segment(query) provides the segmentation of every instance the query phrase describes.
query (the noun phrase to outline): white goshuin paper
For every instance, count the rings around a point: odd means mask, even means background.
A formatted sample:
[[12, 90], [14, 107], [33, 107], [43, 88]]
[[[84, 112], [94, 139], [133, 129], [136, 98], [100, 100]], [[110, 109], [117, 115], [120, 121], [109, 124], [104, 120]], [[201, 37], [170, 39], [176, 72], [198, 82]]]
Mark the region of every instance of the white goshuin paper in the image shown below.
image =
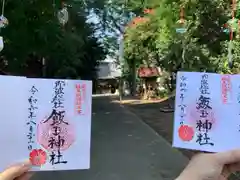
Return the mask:
[[[173, 140], [173, 146], [179, 148], [191, 149], [203, 151], [214, 152], [218, 152], [240, 148], [240, 144], [238, 140], [240, 133], [240, 75], [226, 75], [210, 73], [188, 72], [178, 72], [177, 77], [177, 83], [175, 105], [174, 121]], [[205, 118], [201, 118], [203, 123], [207, 118], [212, 123], [212, 127], [208, 130], [207, 134], [209, 138], [208, 142], [214, 143], [214, 145], [201, 145], [197, 142], [199, 133], [203, 134], [207, 131], [202, 128], [200, 133], [197, 127], [197, 121], [201, 120], [200, 114], [196, 107], [198, 102], [201, 95], [200, 86], [201, 88], [201, 81], [203, 76], [207, 78], [208, 88], [209, 94], [205, 96], [210, 97], [209, 105], [212, 109], [208, 111], [209, 115]], [[179, 136], [179, 129], [181, 125], [180, 122], [183, 122], [183, 124], [193, 128], [194, 132], [193, 139], [188, 141], [183, 141]], [[229, 83], [224, 84], [222, 79], [226, 78], [230, 80]], [[207, 143], [203, 135], [201, 143]], [[225, 88], [222, 87], [228, 88], [227, 93], [223, 93]], [[184, 107], [184, 113], [182, 113], [182, 108], [180, 107]], [[185, 78], [183, 83], [183, 78]], [[206, 83], [204, 86], [206, 87]]]
[[[69, 80], [59, 80], [65, 82], [64, 90], [64, 107], [66, 112], [65, 115], [67, 121], [73, 125], [75, 133], [75, 142], [66, 150], [62, 152], [63, 156], [63, 160], [69, 161], [65, 164], [61, 164], [53, 165], [50, 162], [50, 157], [48, 157], [47, 163], [39, 168], [37, 167], [33, 170], [64, 170], [85, 169], [89, 169], [90, 165], [90, 143], [91, 121], [91, 107], [92, 89], [92, 85], [91, 81]], [[35, 96], [38, 100], [38, 107], [36, 117], [36, 122], [37, 124], [42, 120], [51, 114], [52, 109], [53, 105], [51, 102], [53, 98], [55, 92], [54, 87], [57, 79], [52, 80], [46, 79], [28, 79], [28, 93], [33, 85], [39, 90], [35, 94]], [[77, 83], [81, 85], [86, 84], [86, 95], [83, 103], [82, 104], [83, 115], [77, 114], [75, 109], [76, 99], [76, 87]], [[36, 145], [36, 149], [44, 149], [40, 144], [39, 145], [35, 139]]]
[[26, 122], [25, 122], [27, 115], [27, 92], [26, 94], [27, 89], [26, 78], [24, 77], [0, 76], [0, 82], [1, 86], [0, 91], [0, 99], [1, 99], [0, 103], [1, 107], [0, 116], [0, 128], [1, 126], [0, 137], [1, 148], [0, 159], [0, 173], [7, 167], [15, 163], [19, 163], [24, 161], [28, 158], [29, 154], [27, 150], [27, 146], [28, 146], [27, 142], [26, 131]]
[[[28, 99], [31, 95], [30, 90], [33, 85], [39, 90], [34, 95], [38, 101], [36, 106], [39, 108], [35, 110], [36, 118], [36, 125], [45, 118], [50, 115], [52, 109], [52, 105], [51, 101], [54, 94], [54, 85], [57, 80], [45, 79], [30, 79], [22, 77], [0, 76], [0, 82], [2, 85], [0, 92], [2, 107], [0, 115], [1, 120], [0, 127], [2, 127], [2, 131], [0, 131], [0, 141], [2, 145], [2, 151], [0, 157], [1, 161], [0, 166], [0, 171], [1, 171], [10, 165], [18, 162], [22, 162], [29, 158], [28, 142], [29, 125], [27, 125], [29, 113], [28, 109], [29, 105]], [[64, 88], [64, 105], [66, 112], [66, 117], [69, 123], [73, 125], [75, 133], [75, 141], [67, 150], [63, 151], [63, 160], [67, 160], [67, 164], [60, 164], [54, 165], [50, 164], [50, 156], [42, 167], [33, 167], [33, 171], [69, 170], [82, 169], [89, 169], [90, 165], [90, 146], [91, 124], [91, 109], [92, 87], [91, 81], [69, 80], [63, 80], [67, 84]], [[86, 95], [84, 101], [82, 104], [83, 115], [76, 114], [75, 108], [76, 92], [76, 84], [86, 85]], [[35, 134], [33, 138], [34, 143], [32, 145], [34, 149], [41, 149], [45, 151], [45, 149], [38, 143], [36, 138], [37, 128], [33, 126]], [[46, 151], [48, 156], [49, 153]]]

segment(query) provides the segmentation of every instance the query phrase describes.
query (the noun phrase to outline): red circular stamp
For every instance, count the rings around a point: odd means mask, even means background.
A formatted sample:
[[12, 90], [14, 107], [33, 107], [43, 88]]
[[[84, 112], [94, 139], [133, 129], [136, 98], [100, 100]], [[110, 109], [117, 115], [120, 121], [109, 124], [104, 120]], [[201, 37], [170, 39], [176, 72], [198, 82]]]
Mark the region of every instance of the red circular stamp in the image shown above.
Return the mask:
[[74, 143], [75, 139], [75, 134], [73, 125], [68, 122], [69, 121], [65, 121], [59, 122], [61, 121], [55, 122], [50, 119], [48, 120], [45, 119], [38, 124], [37, 129], [37, 139], [38, 143], [48, 151], [55, 151], [59, 150], [63, 151], [67, 149]]
[[37, 166], [41, 166], [45, 164], [47, 159], [47, 155], [46, 152], [41, 149], [35, 149], [31, 151], [29, 155], [29, 159], [32, 164], [32, 165]]
[[197, 109], [196, 106], [192, 105], [188, 107], [186, 111], [187, 111], [186, 123], [191, 125], [192, 126], [197, 127], [198, 124], [211, 124], [211, 130], [213, 130], [215, 129], [217, 125], [217, 121], [215, 120], [219, 119], [215, 111], [215, 107], [213, 107], [210, 109]]
[[187, 125], [181, 125], [178, 130], [178, 134], [181, 140], [184, 141], [191, 141], [193, 138], [195, 133], [194, 132], [193, 128]]

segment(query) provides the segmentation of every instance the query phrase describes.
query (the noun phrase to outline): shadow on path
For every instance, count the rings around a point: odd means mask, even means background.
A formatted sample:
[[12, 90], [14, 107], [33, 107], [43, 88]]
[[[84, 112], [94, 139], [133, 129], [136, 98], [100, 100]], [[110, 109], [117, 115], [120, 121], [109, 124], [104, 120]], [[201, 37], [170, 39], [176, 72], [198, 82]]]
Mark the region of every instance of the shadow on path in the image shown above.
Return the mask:
[[135, 115], [118, 104], [112, 103], [110, 97], [93, 97], [93, 111], [92, 134], [91, 162], [91, 166], [90, 170], [77, 171], [45, 172], [37, 173], [33, 180], [51, 180], [55, 179], [60, 180], [163, 180], [174, 179], [180, 172], [188, 161], [180, 152], [172, 148], [163, 138], [159, 136], [150, 128], [145, 124]]

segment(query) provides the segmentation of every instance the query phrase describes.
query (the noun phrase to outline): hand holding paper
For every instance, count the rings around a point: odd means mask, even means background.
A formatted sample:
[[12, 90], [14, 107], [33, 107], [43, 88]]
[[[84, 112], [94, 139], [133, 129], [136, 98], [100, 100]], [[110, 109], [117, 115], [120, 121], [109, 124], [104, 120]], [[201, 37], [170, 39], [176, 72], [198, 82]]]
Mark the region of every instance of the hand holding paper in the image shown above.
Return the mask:
[[27, 161], [27, 162], [17, 164], [13, 166], [12, 166], [0, 173], [0, 180], [28, 180], [32, 177], [33, 173], [29, 172], [28, 172], [31, 168], [31, 162]]
[[227, 180], [230, 175], [239, 171], [240, 169], [240, 150], [232, 150], [234, 151], [229, 151], [217, 153], [202, 153], [197, 155], [193, 158], [191, 160], [188, 165], [181, 174], [176, 180], [185, 180], [189, 179], [194, 180]]
[[90, 165], [90, 143], [91, 121], [91, 99], [92, 85], [90, 81], [50, 79], [31, 79], [23, 77], [0, 76], [0, 83], [5, 85], [0, 88], [0, 105], [1, 109], [0, 118], [0, 127], [2, 128], [0, 132], [0, 142], [5, 147], [1, 149], [0, 160], [0, 172], [11, 164], [22, 161], [28, 157], [33, 165], [32, 171], [39, 171], [84, 169], [88, 169]]

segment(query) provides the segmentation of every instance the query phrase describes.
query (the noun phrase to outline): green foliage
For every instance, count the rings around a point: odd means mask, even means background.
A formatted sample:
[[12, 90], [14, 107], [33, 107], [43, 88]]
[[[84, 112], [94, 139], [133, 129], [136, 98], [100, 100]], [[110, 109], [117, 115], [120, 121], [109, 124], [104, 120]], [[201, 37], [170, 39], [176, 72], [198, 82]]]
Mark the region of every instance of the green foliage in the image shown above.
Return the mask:
[[[213, 0], [206, 0], [202, 1], [198, 0], [192, 1], [183, 0], [184, 7], [187, 32], [183, 34], [176, 33], [177, 22], [180, 18], [179, 16], [180, 6], [179, 1], [169, 0], [164, 0], [160, 1], [154, 1], [146, 7], [155, 7], [153, 15], [144, 15], [150, 20], [145, 23], [140, 23], [134, 27], [129, 27], [126, 32], [125, 39], [125, 57], [126, 63], [134, 59], [137, 60], [137, 64], [144, 64], [147, 66], [152, 66], [157, 65], [170, 72], [175, 72], [178, 70], [203, 71], [230, 73], [237, 73], [239, 68], [239, 58], [240, 52], [238, 39], [234, 38], [234, 49], [233, 53], [234, 65], [232, 69], [228, 68], [227, 59], [227, 47], [229, 39], [229, 34], [222, 32], [221, 28], [231, 17], [230, 2]], [[237, 12], [237, 18], [239, 18], [240, 8]], [[235, 38], [238, 32], [235, 32], [234, 36]]]
[[96, 27], [92, 24], [87, 23], [87, 17], [93, 5], [94, 1], [89, 1], [88, 5], [82, 0], [75, 1], [73, 0], [67, 0], [64, 2], [68, 5], [69, 17], [69, 21], [63, 28], [59, 23], [57, 17], [57, 13], [61, 6], [61, 0], [55, 0], [56, 6], [53, 6], [53, 1], [45, 0], [7, 0], [5, 8], [5, 16], [9, 19], [9, 24], [1, 33], [4, 39], [5, 45], [4, 49], [1, 53], [2, 57], [7, 60], [7, 65], [0, 67], [4, 70], [14, 74], [33, 76], [42, 76], [42, 58], [45, 58], [46, 62], [46, 76], [49, 77], [73, 78], [92, 79], [95, 75], [95, 68], [97, 65], [98, 60], [104, 59], [106, 53], [102, 46], [94, 35]]

